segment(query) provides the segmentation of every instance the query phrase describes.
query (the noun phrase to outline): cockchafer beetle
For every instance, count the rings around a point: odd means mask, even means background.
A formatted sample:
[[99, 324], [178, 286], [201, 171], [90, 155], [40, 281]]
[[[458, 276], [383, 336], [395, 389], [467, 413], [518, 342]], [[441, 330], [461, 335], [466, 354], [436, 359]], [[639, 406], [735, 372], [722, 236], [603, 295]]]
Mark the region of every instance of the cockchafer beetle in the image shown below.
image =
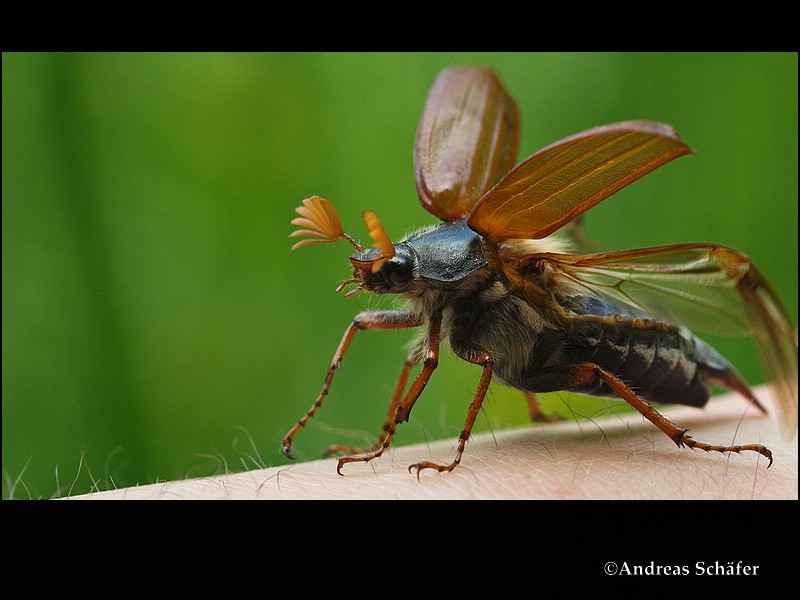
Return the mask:
[[[289, 457], [294, 436], [318, 410], [357, 330], [423, 328], [406, 360], [390, 402], [387, 419], [375, 443], [369, 448], [334, 446], [328, 450], [349, 455], [339, 458], [338, 473], [349, 462], [367, 462], [381, 456], [390, 445], [397, 426], [406, 420], [437, 366], [442, 343], [447, 341], [457, 356], [483, 369], [451, 464], [420, 461], [408, 469], [452, 471], [459, 463], [492, 378], [524, 392], [533, 416], [540, 415], [535, 393], [562, 390], [622, 398], [680, 446], [722, 453], [754, 451], [772, 461], [772, 452], [762, 444], [714, 445], [697, 441], [657, 411], [650, 402], [704, 406], [714, 385], [735, 390], [761, 411], [766, 410], [726, 358], [688, 329], [719, 330], [752, 336], [774, 388], [779, 420], [785, 437], [792, 438], [797, 430], [798, 350], [796, 333], [776, 293], [746, 255], [719, 244], [687, 243], [613, 252], [576, 253], [569, 239], [579, 216], [623, 187], [677, 157], [693, 153], [670, 125], [647, 121], [631, 121], [598, 127], [556, 142], [515, 165], [519, 131], [518, 107], [493, 71], [484, 68], [456, 67], [443, 70], [430, 92], [416, 136], [414, 162], [416, 188], [423, 207], [443, 221], [393, 244], [374, 212], [361, 213], [374, 244], [367, 249], [346, 233], [332, 204], [317, 196], [306, 199], [292, 223], [302, 228], [291, 235], [308, 237], [292, 247], [347, 238], [357, 251], [350, 258], [354, 275], [336, 290], [352, 286], [346, 297], [361, 291], [398, 295], [405, 303], [404, 309], [364, 311], [354, 318], [336, 350], [321, 391], [313, 405], [283, 439], [283, 452]], [[422, 363], [421, 369], [406, 390], [412, 368]]]

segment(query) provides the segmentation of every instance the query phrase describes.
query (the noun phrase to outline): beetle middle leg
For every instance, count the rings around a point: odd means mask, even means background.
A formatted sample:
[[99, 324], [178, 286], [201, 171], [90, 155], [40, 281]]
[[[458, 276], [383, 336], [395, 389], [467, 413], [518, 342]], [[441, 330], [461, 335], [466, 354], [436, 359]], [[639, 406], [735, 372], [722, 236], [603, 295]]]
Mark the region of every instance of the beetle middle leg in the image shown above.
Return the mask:
[[424, 469], [432, 468], [439, 472], [445, 471], [450, 472], [459, 465], [466, 445], [479, 412], [491, 381], [494, 361], [490, 353], [476, 344], [468, 340], [451, 338], [451, 345], [455, 353], [464, 360], [483, 366], [483, 372], [469, 408], [467, 418], [459, 437], [456, 456], [452, 463], [448, 465], [442, 465], [428, 461], [424, 461], [408, 466], [409, 472], [413, 469], [417, 469], [417, 476]]
[[772, 452], [761, 444], [731, 445], [713, 445], [697, 441], [687, 434], [687, 429], [681, 428], [662, 415], [646, 401], [638, 395], [619, 378], [595, 364], [586, 362], [582, 363], [562, 365], [541, 369], [536, 372], [535, 377], [548, 382], [548, 387], [558, 385], [552, 389], [569, 389], [601, 381], [627, 402], [664, 433], [679, 447], [686, 447], [703, 450], [707, 452], [738, 453], [745, 451], [754, 451], [767, 458], [771, 467], [773, 461]]
[[334, 374], [340, 367], [344, 356], [357, 330], [386, 330], [413, 327], [421, 325], [423, 321], [421, 317], [411, 312], [395, 310], [383, 310], [358, 313], [346, 330], [334, 355], [322, 388], [315, 402], [298, 422], [285, 436], [282, 447], [284, 455], [292, 459], [291, 448], [293, 439], [299, 430], [303, 428], [321, 406], [324, 399], [327, 395], [331, 385]]
[[373, 452], [382, 446], [391, 428], [392, 424], [395, 420], [399, 403], [405, 389], [411, 368], [420, 362], [417, 353], [413, 353], [408, 356], [405, 362], [394, 391], [391, 398], [388, 413], [380, 434], [373, 445], [365, 448], [361, 448], [341, 445], [336, 444], [328, 447], [325, 452], [326, 457], [336, 454], [365, 454]]

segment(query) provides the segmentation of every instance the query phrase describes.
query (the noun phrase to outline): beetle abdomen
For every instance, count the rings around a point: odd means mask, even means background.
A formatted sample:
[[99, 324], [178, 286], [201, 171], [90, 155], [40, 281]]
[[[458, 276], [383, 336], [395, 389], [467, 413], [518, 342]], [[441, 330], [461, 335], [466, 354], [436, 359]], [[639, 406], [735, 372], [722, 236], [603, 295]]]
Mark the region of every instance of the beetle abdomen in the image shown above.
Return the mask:
[[[555, 368], [561, 364], [592, 363], [617, 376], [643, 398], [658, 403], [674, 403], [702, 407], [710, 396], [709, 385], [704, 376], [710, 373], [737, 376], [728, 362], [711, 347], [685, 329], [671, 326], [654, 320], [619, 315], [602, 317], [591, 315], [573, 317], [573, 326], [569, 331], [548, 329], [539, 333], [527, 373], [511, 384], [528, 391], [543, 392], [568, 389], [589, 395], [618, 397], [602, 380], [573, 388]], [[564, 362], [563, 357], [569, 357], [569, 363]]]

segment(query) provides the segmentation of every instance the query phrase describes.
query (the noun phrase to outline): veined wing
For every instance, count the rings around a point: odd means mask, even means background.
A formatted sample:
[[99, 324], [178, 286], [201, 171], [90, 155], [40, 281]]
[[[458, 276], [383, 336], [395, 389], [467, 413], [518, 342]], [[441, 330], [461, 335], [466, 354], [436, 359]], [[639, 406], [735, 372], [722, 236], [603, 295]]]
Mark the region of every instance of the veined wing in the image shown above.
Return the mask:
[[474, 206], [467, 220], [468, 226], [491, 241], [516, 238], [539, 239], [552, 233], [622, 188], [669, 161], [694, 151], [683, 142], [671, 126], [661, 123], [645, 121], [629, 121], [595, 128], [559, 141], [530, 156], [512, 170]]
[[725, 246], [709, 244], [679, 244], [642, 249], [594, 254], [574, 255], [546, 253], [528, 256], [530, 261], [543, 261], [553, 269], [554, 283], [566, 286], [574, 293], [591, 295], [615, 304], [658, 317], [676, 325], [684, 325], [698, 331], [752, 336], [764, 367], [775, 390], [779, 420], [784, 437], [791, 439], [797, 430], [798, 408], [798, 352], [797, 335], [778, 296], [757, 268], [746, 255]]

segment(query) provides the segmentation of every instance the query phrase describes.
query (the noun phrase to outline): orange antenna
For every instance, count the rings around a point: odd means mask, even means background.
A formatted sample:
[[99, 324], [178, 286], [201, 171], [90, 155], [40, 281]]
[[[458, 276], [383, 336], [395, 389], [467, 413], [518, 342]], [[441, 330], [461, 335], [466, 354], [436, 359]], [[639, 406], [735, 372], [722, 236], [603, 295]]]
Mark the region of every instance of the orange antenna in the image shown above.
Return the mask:
[[373, 261], [372, 268], [373, 273], [379, 270], [382, 264], [386, 261], [391, 259], [395, 254], [395, 248], [382, 224], [373, 211], [363, 211], [362, 218], [368, 230], [370, 236], [375, 242], [372, 246], [380, 251], [382, 255], [378, 257]]
[[301, 216], [292, 220], [291, 224], [304, 228], [292, 232], [289, 237], [306, 236], [318, 239], [304, 239], [294, 244], [291, 249], [295, 249], [305, 245], [319, 243], [330, 243], [342, 239], [346, 239], [355, 246], [358, 251], [362, 251], [363, 247], [350, 236], [344, 232], [340, 219], [333, 205], [325, 199], [318, 196], [314, 196], [303, 200], [303, 205], [294, 210]]

